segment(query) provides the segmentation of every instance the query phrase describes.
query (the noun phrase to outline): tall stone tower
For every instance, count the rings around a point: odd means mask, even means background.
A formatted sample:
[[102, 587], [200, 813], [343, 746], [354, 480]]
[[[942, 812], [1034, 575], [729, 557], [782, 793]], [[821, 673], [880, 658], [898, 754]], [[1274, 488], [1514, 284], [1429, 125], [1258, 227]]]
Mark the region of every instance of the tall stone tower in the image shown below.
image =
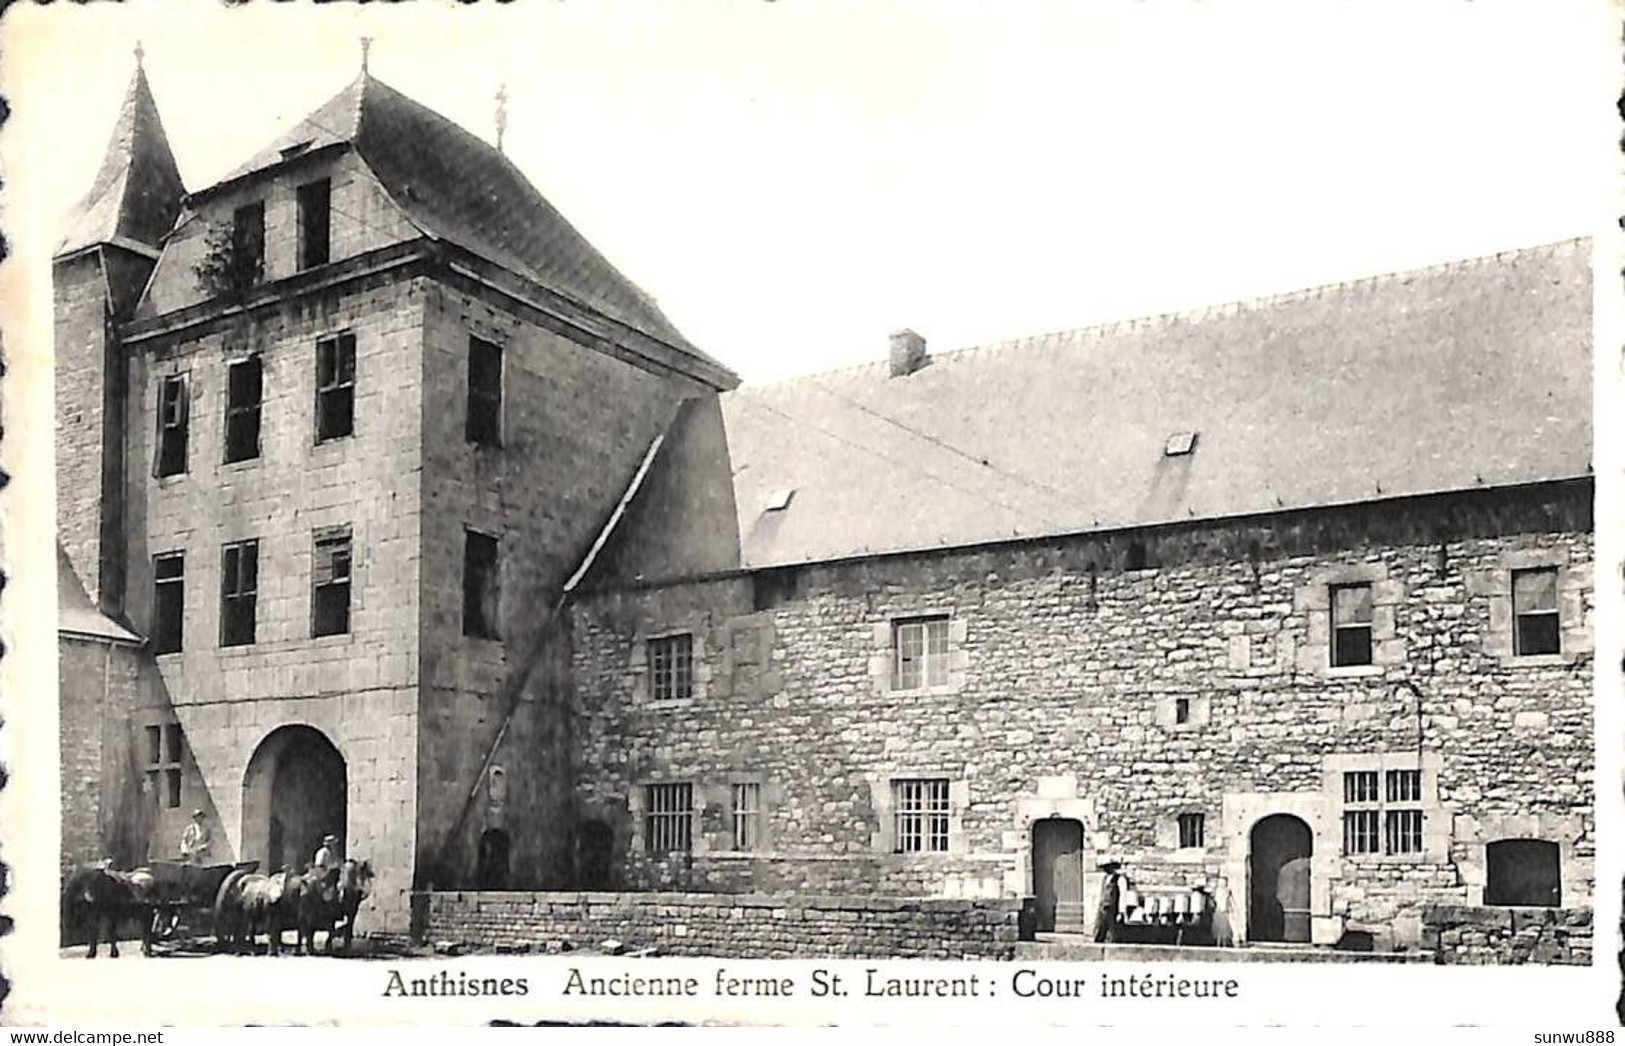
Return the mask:
[[58, 530], [61, 542], [86, 591], [100, 609], [115, 616], [122, 612], [124, 599], [123, 504], [127, 374], [116, 326], [130, 316], [186, 195], [137, 50], [135, 70], [95, 183], [70, 215], [69, 232], [53, 256], [56, 372]]

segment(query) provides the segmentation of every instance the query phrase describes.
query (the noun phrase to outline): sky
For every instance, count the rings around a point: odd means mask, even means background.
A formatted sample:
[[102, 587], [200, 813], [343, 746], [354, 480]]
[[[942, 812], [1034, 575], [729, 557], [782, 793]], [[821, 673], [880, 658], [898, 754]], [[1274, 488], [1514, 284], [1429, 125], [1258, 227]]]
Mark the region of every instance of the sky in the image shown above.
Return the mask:
[[1280, 292], [1582, 235], [1602, 228], [1610, 211], [1617, 29], [1605, 0], [1416, 0], [1401, 4], [1305, 0], [1111, 0], [990, 4], [939, 0], [687, 0], [683, 3], [556, 0], [519, 5], [223, 5], [203, 0], [134, 1], [118, 5], [16, 5], [0, 24], [0, 83], [16, 114], [0, 141], [6, 224], [29, 245], [55, 243], [73, 201], [89, 187], [131, 75], [137, 41], [186, 186], [197, 190], [219, 177], [342, 88], [359, 70], [361, 36], [372, 37], [371, 72], [486, 138], [494, 137], [495, 91], [505, 82], [510, 100], [506, 151], [547, 197], [702, 348], [754, 382], [882, 359], [889, 330], [912, 327], [937, 351]]

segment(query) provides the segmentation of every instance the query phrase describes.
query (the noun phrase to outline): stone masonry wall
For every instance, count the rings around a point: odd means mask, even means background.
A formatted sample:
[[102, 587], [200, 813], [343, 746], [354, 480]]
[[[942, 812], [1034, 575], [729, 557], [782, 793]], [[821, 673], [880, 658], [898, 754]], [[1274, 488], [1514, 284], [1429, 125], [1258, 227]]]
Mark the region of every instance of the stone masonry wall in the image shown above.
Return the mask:
[[567, 941], [573, 949], [590, 948], [609, 938], [620, 941], [629, 952], [652, 947], [667, 955], [700, 955], [725, 958], [830, 958], [1013, 959], [1021, 902], [1012, 900], [904, 900], [876, 897], [799, 894], [732, 896], [674, 893], [439, 893], [427, 894], [426, 939], [476, 945], [556, 951]]
[[[314, 726], [336, 746], [347, 764], [347, 851], [371, 860], [379, 875], [372, 904], [404, 923], [415, 841], [418, 604], [422, 318], [422, 285], [382, 276], [356, 281], [182, 335], [132, 356], [127, 486], [130, 492], [130, 619], [139, 632], [151, 631], [152, 556], [177, 550], [185, 553], [184, 650], [156, 657], [143, 679], [143, 714], [151, 721], [179, 720], [199, 772], [200, 790], [178, 810], [165, 812], [160, 834], [169, 853], [193, 804], [218, 820], [216, 855], [232, 860], [242, 849], [263, 827], [244, 823], [269, 814], [242, 808], [251, 757], [273, 730], [290, 723]], [[344, 635], [311, 637], [314, 531], [337, 524], [350, 527], [353, 552], [350, 631]], [[356, 348], [354, 435], [316, 443], [314, 415], [317, 340], [341, 332], [354, 333]], [[244, 646], [220, 646], [222, 546], [251, 537], [259, 541], [255, 643]], [[253, 353], [264, 362], [259, 457], [223, 464], [227, 364]], [[185, 373], [191, 398], [187, 472], [161, 479], [152, 474], [156, 402], [161, 379]]]
[[[487, 830], [502, 830], [510, 839], [508, 886], [559, 887], [571, 883], [571, 806], [569, 722], [563, 707], [567, 662], [559, 652], [569, 635], [557, 630], [544, 642], [549, 610], [619, 500], [655, 436], [665, 429], [679, 399], [699, 391], [688, 379], [657, 375], [540, 327], [504, 306], [502, 297], [476, 284], [435, 284], [425, 300], [423, 433], [422, 708], [419, 759], [420, 866], [437, 864], [435, 886], [474, 885], [477, 841]], [[465, 528], [498, 537], [501, 575], [500, 640], [464, 636], [462, 606]], [[500, 447], [477, 447], [466, 440], [467, 370], [471, 335], [495, 343], [503, 352], [503, 409]], [[503, 772], [498, 797], [479, 773], [522, 673], [538, 659], [545, 666], [534, 673], [492, 765]], [[478, 793], [445, 854], [438, 852], [477, 783]]]
[[[774, 580], [777, 604], [755, 611], [749, 576], [589, 595], [574, 605], [577, 771], [583, 814], [613, 825], [617, 873], [629, 888], [750, 889], [752, 879], [863, 892], [1015, 897], [1032, 891], [1031, 825], [1039, 816], [1070, 816], [1084, 821], [1086, 857], [1122, 856], [1129, 866], [1207, 883], [1227, 910], [1245, 909], [1248, 832], [1263, 815], [1288, 811], [1313, 827], [1316, 940], [1356, 928], [1416, 941], [1423, 900], [1476, 902], [1481, 887], [1462, 851], [1536, 828], [1562, 836], [1565, 902], [1587, 905], [1592, 887], [1590, 485], [1575, 485], [1299, 513], [1275, 518], [810, 566]], [[1343, 856], [1338, 758], [1368, 756], [1414, 767], [1420, 749], [1429, 790], [1426, 852], [1409, 858]], [[1504, 607], [1510, 568], [1545, 562], [1562, 567], [1563, 656], [1511, 658]], [[948, 854], [893, 854], [888, 843], [888, 781], [897, 777], [948, 777], [956, 791]], [[886, 677], [891, 620], [924, 613], [951, 614], [951, 675], [947, 687], [893, 694]], [[1352, 575], [1376, 582], [1375, 665], [1331, 670], [1325, 657], [1327, 585]], [[638, 802], [644, 784], [683, 780], [696, 784], [696, 852], [675, 862], [638, 853]], [[692, 631], [704, 696], [658, 706], [642, 697], [638, 648], [646, 636]], [[765, 845], [748, 862], [728, 851], [727, 781], [752, 778], [765, 783]], [[1183, 812], [1205, 816], [1205, 847], [1179, 849], [1175, 820]], [[1146, 549], [1148, 569], [1125, 568], [1133, 543]], [[1191, 722], [1175, 724], [1172, 704], [1188, 699]]]
[[136, 692], [138, 651], [128, 646], [63, 635], [58, 643], [61, 792], [61, 860], [65, 871], [72, 866], [111, 857], [125, 866], [136, 863], [134, 853], [115, 853], [121, 841], [112, 824], [124, 789], [135, 783], [126, 777], [129, 720]]
[[1593, 946], [1593, 912], [1589, 909], [1521, 908], [1433, 905], [1424, 911], [1424, 926], [1428, 940], [1436, 950], [1437, 960], [1444, 964], [1502, 964], [1525, 963], [1590, 966]]

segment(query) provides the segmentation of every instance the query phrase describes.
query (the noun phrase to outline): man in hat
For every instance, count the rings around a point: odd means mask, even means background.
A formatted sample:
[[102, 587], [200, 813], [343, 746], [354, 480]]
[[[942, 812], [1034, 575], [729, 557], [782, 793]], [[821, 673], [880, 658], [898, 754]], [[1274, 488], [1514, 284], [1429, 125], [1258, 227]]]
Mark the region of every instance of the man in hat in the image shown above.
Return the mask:
[[1095, 942], [1100, 943], [1114, 942], [1119, 938], [1120, 913], [1123, 885], [1120, 862], [1108, 859], [1097, 866], [1105, 874], [1102, 884], [1100, 901], [1095, 924]]
[[180, 861], [184, 864], [205, 864], [212, 842], [211, 833], [204, 819], [204, 811], [196, 808], [192, 813], [190, 821], [183, 831], [180, 842]]
[[325, 877], [329, 870], [337, 868], [339, 861], [337, 853], [337, 837], [333, 834], [328, 834], [323, 837], [322, 844], [315, 853], [312, 868]]

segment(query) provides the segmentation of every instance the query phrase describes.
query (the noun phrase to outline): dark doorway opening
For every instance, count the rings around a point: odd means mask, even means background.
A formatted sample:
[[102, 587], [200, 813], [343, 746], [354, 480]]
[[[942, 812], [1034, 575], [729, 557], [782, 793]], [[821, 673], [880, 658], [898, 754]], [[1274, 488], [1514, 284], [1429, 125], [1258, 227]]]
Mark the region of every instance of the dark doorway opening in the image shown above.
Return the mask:
[[1484, 899], [1485, 905], [1561, 907], [1561, 869], [1560, 848], [1556, 842], [1532, 839], [1510, 839], [1489, 843], [1486, 847], [1487, 878]]
[[501, 829], [489, 829], [482, 834], [479, 844], [477, 872], [477, 885], [480, 890], [507, 890], [509, 880], [510, 844], [508, 833]]
[[309, 866], [325, 835], [335, 835], [337, 854], [346, 855], [347, 817], [347, 772], [344, 758], [326, 736], [314, 728], [299, 725], [280, 727], [267, 736], [256, 749], [245, 774], [243, 815], [245, 859], [260, 860], [262, 870], [301, 870]]
[[601, 820], [589, 819], [580, 823], [577, 838], [577, 866], [580, 889], [591, 891], [610, 890], [612, 885], [613, 832], [608, 824]]
[[1037, 909], [1036, 929], [1042, 931], [1081, 932], [1085, 931], [1083, 895], [1083, 825], [1079, 820], [1057, 817], [1034, 821], [1032, 829], [1032, 860], [1034, 893]]
[[1312, 834], [1307, 824], [1295, 815], [1278, 814], [1265, 817], [1255, 824], [1250, 835], [1249, 871], [1250, 875], [1248, 936], [1251, 941], [1301, 943], [1310, 941], [1310, 913], [1312, 890], [1310, 866], [1313, 846]]

